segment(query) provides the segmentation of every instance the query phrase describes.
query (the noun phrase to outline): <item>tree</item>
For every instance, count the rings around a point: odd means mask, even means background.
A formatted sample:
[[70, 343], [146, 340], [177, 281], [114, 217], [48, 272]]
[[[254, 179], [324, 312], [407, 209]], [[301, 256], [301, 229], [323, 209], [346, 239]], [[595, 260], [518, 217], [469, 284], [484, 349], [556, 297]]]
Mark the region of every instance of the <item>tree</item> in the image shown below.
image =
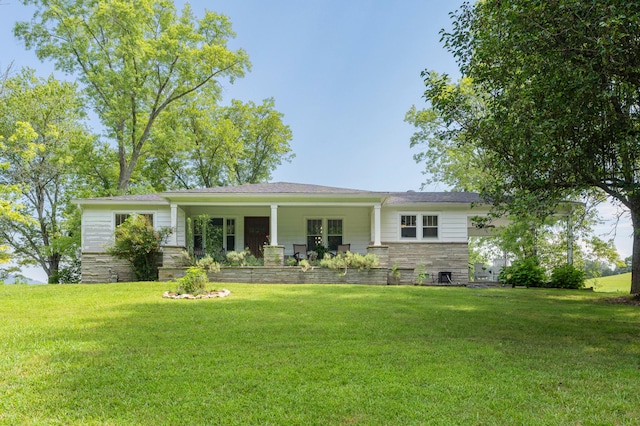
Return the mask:
[[283, 114], [275, 110], [275, 102], [273, 98], [264, 99], [262, 104], [233, 100], [229, 106], [218, 106], [203, 92], [194, 104], [182, 105], [163, 117], [152, 137], [156, 150], [144, 172], [156, 189], [207, 187], [263, 182], [268, 181], [273, 170], [284, 161], [289, 161], [293, 156], [289, 145], [292, 135], [290, 128], [282, 122]]
[[519, 212], [539, 205], [539, 200], [549, 200], [543, 209], [548, 212], [570, 192], [598, 189], [626, 206], [630, 213], [634, 229], [632, 280], [631, 293], [640, 294], [640, 145], [639, 141], [640, 75], [640, 9], [637, 2], [602, 1], [598, 2], [555, 1], [487, 0], [471, 5], [466, 3], [453, 14], [453, 31], [443, 33], [444, 44], [455, 56], [463, 75], [471, 80], [477, 92], [486, 94], [482, 114], [468, 117], [462, 137], [465, 143], [471, 141], [483, 150], [492, 167], [507, 178], [492, 188], [484, 188], [483, 193], [497, 204], [506, 204]]
[[57, 69], [75, 75], [86, 90], [86, 95], [105, 128], [108, 136], [117, 143], [119, 168], [117, 189], [121, 191], [127, 190], [135, 172], [154, 148], [147, 143], [158, 119], [172, 105], [188, 101], [199, 91], [205, 88], [218, 99], [220, 89], [217, 79], [226, 78], [230, 80], [243, 76], [249, 65], [248, 57], [243, 50], [230, 51], [227, 47], [227, 40], [235, 35], [226, 16], [207, 11], [202, 19], [195, 20], [188, 3], [179, 16], [171, 0], [139, 0], [131, 1], [109, 0], [23, 0], [23, 4], [30, 4], [37, 8], [32, 21], [16, 23], [15, 34], [30, 48], [34, 48], [39, 58], [53, 60]]
[[[420, 149], [413, 157], [416, 162], [425, 164], [426, 184], [436, 182], [445, 183], [454, 191], [470, 191], [487, 193], [487, 188], [499, 187], [510, 176], [502, 173], [502, 168], [492, 166], [493, 154], [468, 137], [466, 133], [471, 123], [485, 114], [487, 95], [477, 91], [470, 78], [463, 78], [453, 83], [447, 75], [441, 75], [433, 71], [424, 71], [423, 75], [426, 88], [424, 96], [431, 105], [423, 109], [418, 109], [414, 106], [406, 113], [405, 120], [417, 128], [411, 139], [411, 147]], [[492, 258], [503, 257], [505, 252], [512, 258], [521, 259], [536, 257], [544, 267], [550, 270], [567, 262], [568, 218], [571, 224], [572, 238], [581, 241], [573, 247], [574, 261], [581, 266], [586, 259], [596, 258], [614, 262], [617, 258], [612, 241], [606, 242], [593, 235], [593, 227], [598, 221], [596, 207], [603, 199], [592, 192], [571, 193], [575, 199], [582, 200], [581, 204], [571, 204], [571, 208], [562, 215], [549, 215], [545, 200], [527, 199], [526, 208], [505, 212], [501, 209], [496, 209], [495, 214], [509, 213], [509, 224], [494, 230], [489, 238], [479, 238], [469, 249], [479, 251], [478, 255]], [[481, 221], [477, 221], [479, 227], [489, 225]], [[540, 204], [531, 208], [531, 201]]]
[[19, 265], [40, 265], [51, 280], [56, 282], [61, 265], [73, 257], [79, 242], [79, 233], [68, 226], [72, 211], [67, 209], [71, 195], [70, 188], [77, 158], [73, 154], [85, 145], [90, 145], [93, 139], [80, 123], [82, 116], [82, 103], [73, 84], [60, 82], [51, 77], [47, 79], [37, 79], [32, 70], [26, 69], [5, 82], [0, 112], [0, 134], [5, 136], [0, 156], [0, 162], [6, 165], [0, 172], [0, 179], [4, 188], [11, 188], [7, 206], [3, 206], [3, 212], [0, 216], [0, 238], [8, 244]]

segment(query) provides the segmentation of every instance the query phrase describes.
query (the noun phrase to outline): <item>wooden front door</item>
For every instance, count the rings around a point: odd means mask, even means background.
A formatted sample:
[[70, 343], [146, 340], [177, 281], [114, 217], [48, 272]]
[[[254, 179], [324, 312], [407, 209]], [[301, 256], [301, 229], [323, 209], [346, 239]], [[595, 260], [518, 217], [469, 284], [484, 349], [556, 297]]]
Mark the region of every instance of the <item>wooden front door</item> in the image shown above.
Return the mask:
[[264, 244], [268, 241], [270, 218], [268, 217], [244, 217], [244, 247], [248, 247], [251, 253], [255, 256], [259, 258], [263, 257], [262, 249]]

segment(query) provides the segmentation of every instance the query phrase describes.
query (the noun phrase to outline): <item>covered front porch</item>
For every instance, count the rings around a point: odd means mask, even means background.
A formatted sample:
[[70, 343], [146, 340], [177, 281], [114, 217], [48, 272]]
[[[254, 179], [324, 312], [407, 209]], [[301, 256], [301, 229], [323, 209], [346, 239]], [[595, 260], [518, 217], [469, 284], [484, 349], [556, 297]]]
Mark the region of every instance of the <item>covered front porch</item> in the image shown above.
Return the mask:
[[380, 203], [364, 202], [343, 202], [338, 204], [329, 202], [299, 203], [230, 203], [219, 204], [171, 203], [171, 228], [177, 230], [169, 237], [168, 246], [181, 246], [198, 257], [209, 253], [213, 257], [233, 251], [242, 251], [247, 249], [257, 258], [265, 258], [265, 247], [278, 252], [282, 261], [294, 255], [294, 245], [305, 245], [308, 251], [315, 250], [335, 251], [339, 245], [349, 244], [351, 252], [365, 254], [370, 246], [381, 246]]

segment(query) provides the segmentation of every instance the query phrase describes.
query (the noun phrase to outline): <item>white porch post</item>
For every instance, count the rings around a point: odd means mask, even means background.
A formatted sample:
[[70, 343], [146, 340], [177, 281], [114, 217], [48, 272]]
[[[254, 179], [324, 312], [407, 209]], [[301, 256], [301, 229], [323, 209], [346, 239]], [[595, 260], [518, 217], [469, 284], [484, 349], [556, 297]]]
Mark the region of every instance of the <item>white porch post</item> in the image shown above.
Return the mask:
[[278, 246], [278, 231], [277, 227], [278, 217], [277, 215], [278, 211], [278, 205], [273, 204], [271, 205], [270, 228], [270, 246]]
[[381, 208], [381, 204], [374, 204], [374, 239], [373, 246], [381, 246], [381, 214], [380, 216]]
[[170, 234], [169, 241], [169, 245], [177, 246], [177, 216], [178, 218], [177, 209], [177, 204], [173, 203], [172, 203], [170, 207], [170, 212], [171, 218], [170, 216], [172, 234]]

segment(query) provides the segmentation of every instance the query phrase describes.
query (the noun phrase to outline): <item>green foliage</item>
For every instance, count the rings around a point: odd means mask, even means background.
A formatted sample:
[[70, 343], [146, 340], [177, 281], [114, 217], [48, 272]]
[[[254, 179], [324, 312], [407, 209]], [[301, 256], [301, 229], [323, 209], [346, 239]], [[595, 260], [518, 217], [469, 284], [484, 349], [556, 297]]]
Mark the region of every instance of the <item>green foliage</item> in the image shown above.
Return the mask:
[[347, 272], [348, 268], [352, 268], [360, 270], [374, 268], [379, 266], [379, 258], [374, 254], [369, 253], [365, 255], [348, 251], [345, 253], [338, 253], [335, 257], [328, 254], [320, 261], [320, 266], [331, 269], [344, 270], [345, 275]]
[[117, 258], [126, 260], [131, 263], [136, 278], [141, 281], [152, 281], [157, 279], [158, 275], [158, 258], [160, 254], [161, 242], [171, 233], [171, 229], [165, 228], [158, 230], [154, 229], [145, 216], [136, 214], [128, 217], [126, 221], [115, 229], [115, 240], [113, 245], [107, 248], [107, 252], [111, 255]]
[[534, 257], [514, 261], [511, 265], [503, 268], [499, 275], [499, 281], [505, 285], [532, 287], [544, 287], [546, 282], [545, 270], [539, 265], [538, 259]]
[[226, 264], [230, 266], [262, 266], [262, 261], [251, 254], [248, 248], [244, 248], [246, 249], [240, 252], [233, 251], [226, 253]]
[[84, 117], [83, 103], [74, 84], [58, 81], [54, 78], [37, 78], [32, 69], [24, 69], [19, 73], [3, 82], [3, 90], [0, 96], [0, 193], [0, 246], [6, 242], [19, 265], [40, 265], [53, 283], [59, 280], [60, 268], [72, 261], [80, 244], [79, 215], [76, 208], [70, 205], [70, 200], [75, 194], [75, 178], [79, 163], [84, 161], [81, 155], [84, 148], [93, 142], [93, 138], [81, 123]]
[[174, 105], [190, 102], [198, 91], [207, 89], [214, 100], [220, 97], [220, 79], [233, 80], [243, 75], [250, 65], [246, 54], [243, 50], [230, 51], [227, 46], [228, 40], [235, 36], [226, 16], [207, 11], [201, 19], [196, 19], [187, 3], [179, 15], [173, 2], [161, 0], [137, 0], [134, 5], [128, 2], [101, 2], [81, 0], [70, 5], [66, 0], [24, 0], [35, 7], [34, 19], [29, 22], [19, 22], [15, 28], [15, 34], [42, 59], [52, 60], [58, 70], [75, 75], [86, 90], [86, 94], [111, 138], [115, 139], [120, 156], [118, 190], [126, 190], [134, 174], [139, 172], [138, 162], [144, 163], [148, 152], [154, 152], [154, 144], [148, 144], [157, 119]]
[[206, 271], [202, 267], [192, 266], [187, 269], [185, 276], [177, 280], [179, 286], [175, 289], [177, 294], [189, 294], [196, 295], [201, 294], [205, 291], [208, 280]]
[[291, 257], [286, 259], [285, 264], [287, 266], [296, 266], [297, 262], [297, 260], [295, 258]]
[[203, 269], [203, 270], [211, 272], [219, 272], [220, 268], [220, 264], [214, 259], [210, 256], [206, 256], [201, 259], [200, 259], [196, 262], [196, 266]]
[[392, 264], [391, 275], [396, 284], [400, 284], [399, 283], [401, 277], [401, 273], [400, 271], [398, 262], [394, 262], [393, 266]]
[[[558, 202], [587, 190], [603, 192], [629, 209], [635, 227], [640, 225], [640, 181], [636, 172], [640, 166], [640, 139], [637, 130], [640, 124], [637, 108], [640, 103], [640, 50], [635, 36], [640, 28], [640, 16], [636, 2], [582, 2], [570, 0], [531, 3], [527, 0], [487, 0], [465, 4], [453, 14], [452, 30], [442, 34], [445, 46], [453, 53], [465, 78], [469, 78], [477, 94], [484, 94], [482, 108], [479, 112], [463, 108], [456, 110], [455, 102], [428, 95], [434, 84], [427, 88], [426, 98], [448, 118], [460, 111], [458, 122], [448, 128], [461, 143], [471, 143], [483, 150], [483, 170], [494, 171], [502, 178], [483, 188], [483, 195], [495, 203], [507, 205], [511, 213], [533, 211], [537, 217], [544, 217]], [[640, 293], [640, 255], [633, 262], [634, 278], [631, 293]], [[635, 229], [634, 238], [640, 239], [640, 230]]]
[[556, 288], [580, 289], [584, 287], [585, 281], [585, 272], [572, 265], [567, 264], [553, 269], [551, 276], [550, 286]]

